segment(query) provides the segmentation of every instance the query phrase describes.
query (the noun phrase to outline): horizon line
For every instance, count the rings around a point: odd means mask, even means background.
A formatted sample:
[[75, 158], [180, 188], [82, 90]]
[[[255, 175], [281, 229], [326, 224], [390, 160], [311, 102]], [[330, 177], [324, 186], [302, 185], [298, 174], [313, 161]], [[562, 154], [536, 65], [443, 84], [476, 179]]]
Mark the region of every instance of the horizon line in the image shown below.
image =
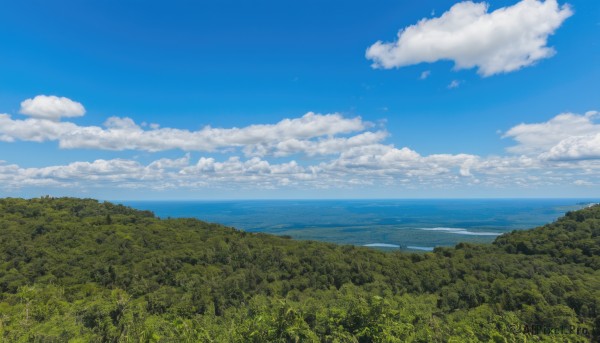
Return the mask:
[[100, 201], [119, 202], [155, 202], [159, 201], [168, 202], [215, 202], [238, 201], [409, 201], [432, 200], [579, 200], [600, 201], [600, 197], [486, 197], [442, 197], [420, 198], [410, 198], [405, 198], [230, 198], [208, 199], [183, 199], [185, 198], [156, 199], [96, 199]]

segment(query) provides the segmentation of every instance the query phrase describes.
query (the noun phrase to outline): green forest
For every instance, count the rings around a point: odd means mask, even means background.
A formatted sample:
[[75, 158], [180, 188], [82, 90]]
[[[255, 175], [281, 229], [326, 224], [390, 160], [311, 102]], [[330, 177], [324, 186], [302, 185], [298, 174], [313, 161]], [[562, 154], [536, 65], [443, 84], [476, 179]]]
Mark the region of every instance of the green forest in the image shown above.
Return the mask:
[[90, 199], [44, 197], [33, 199], [0, 199], [0, 341], [5, 342], [581, 342], [600, 341], [600, 205], [569, 213], [557, 221], [535, 229], [511, 232], [498, 237], [492, 244], [460, 244], [450, 248], [437, 248], [431, 253], [408, 253], [309, 241], [298, 241], [283, 237], [247, 232], [194, 219], [159, 219], [150, 212]]

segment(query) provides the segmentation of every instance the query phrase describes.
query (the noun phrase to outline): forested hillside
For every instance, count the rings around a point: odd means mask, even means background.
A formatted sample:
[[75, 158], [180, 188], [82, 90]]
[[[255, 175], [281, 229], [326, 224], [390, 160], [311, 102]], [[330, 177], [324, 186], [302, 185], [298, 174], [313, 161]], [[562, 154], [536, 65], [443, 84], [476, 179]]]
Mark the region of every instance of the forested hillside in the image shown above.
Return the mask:
[[0, 199], [0, 341], [7, 342], [478, 342], [589, 342], [600, 337], [600, 205], [569, 213], [554, 223], [536, 229], [505, 234], [489, 245], [460, 244], [453, 248], [438, 248], [432, 253], [383, 252], [366, 248], [290, 239], [262, 234], [249, 233], [193, 219], [158, 219], [152, 213], [88, 199], [58, 198]]

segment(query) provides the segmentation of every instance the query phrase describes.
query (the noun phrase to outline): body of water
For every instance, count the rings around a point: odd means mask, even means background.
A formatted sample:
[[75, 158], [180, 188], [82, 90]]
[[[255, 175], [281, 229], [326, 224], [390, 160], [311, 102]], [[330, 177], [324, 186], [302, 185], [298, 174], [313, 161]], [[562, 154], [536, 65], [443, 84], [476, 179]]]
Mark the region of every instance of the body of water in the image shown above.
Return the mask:
[[211, 222], [215, 222], [251, 232], [263, 232], [278, 235], [287, 235], [297, 239], [306, 239], [374, 247], [382, 249], [398, 249], [418, 251], [429, 251], [438, 246], [452, 246], [460, 242], [492, 242], [497, 236], [509, 231], [531, 228], [552, 222], [569, 210], [579, 209], [597, 201], [589, 199], [516, 199], [420, 200], [262, 200], [240, 201], [120, 201], [125, 205], [139, 209], [152, 211], [161, 218], [174, 217], [192, 217]]

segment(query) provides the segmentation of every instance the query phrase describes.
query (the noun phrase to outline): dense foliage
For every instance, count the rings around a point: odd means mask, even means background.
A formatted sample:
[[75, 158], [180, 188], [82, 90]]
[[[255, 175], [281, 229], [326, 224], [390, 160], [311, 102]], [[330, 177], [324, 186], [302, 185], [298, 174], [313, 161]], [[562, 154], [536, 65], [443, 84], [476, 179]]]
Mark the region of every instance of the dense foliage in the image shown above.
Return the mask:
[[569, 213], [554, 223], [532, 230], [505, 234], [489, 245], [460, 244], [453, 248], [438, 248], [432, 253], [385, 252], [364, 248], [290, 239], [262, 234], [249, 233], [193, 219], [157, 219], [152, 213], [88, 199], [46, 198], [36, 199], [0, 199], [0, 341], [15, 342], [484, 342], [589, 342], [600, 337], [600, 205]]

